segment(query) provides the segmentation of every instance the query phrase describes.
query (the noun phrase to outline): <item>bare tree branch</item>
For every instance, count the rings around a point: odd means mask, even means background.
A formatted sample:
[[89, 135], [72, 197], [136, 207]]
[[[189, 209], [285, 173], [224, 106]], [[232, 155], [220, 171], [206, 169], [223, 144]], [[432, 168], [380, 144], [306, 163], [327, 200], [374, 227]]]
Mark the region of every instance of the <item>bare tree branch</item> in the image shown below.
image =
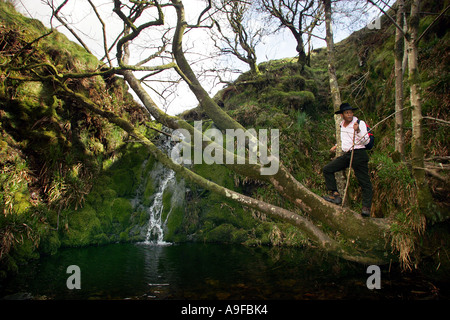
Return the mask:
[[98, 11], [97, 10], [96, 6], [92, 3], [92, 0], [88, 0], [89, 3], [94, 11], [94, 12], [102, 26], [103, 45], [105, 54], [105, 56], [107, 59], [110, 68], [111, 66], [112, 68], [112, 63], [110, 58], [109, 56], [109, 52], [107, 44], [106, 30], [106, 26]]
[[[249, 65], [252, 73], [256, 74], [260, 74], [257, 64], [256, 47], [262, 40], [265, 35], [269, 33], [267, 26], [263, 25], [253, 29], [250, 25], [252, 18], [249, 5], [236, 0], [222, 0], [218, 9], [218, 11], [225, 15], [226, 20], [224, 24], [226, 28], [222, 28], [218, 20], [214, 20], [220, 35], [219, 41], [221, 40], [225, 42], [225, 47], [218, 44], [213, 34], [215, 45], [222, 53], [231, 54]], [[225, 29], [229, 29], [231, 32], [231, 37], [228, 36]]]
[[93, 54], [92, 53], [88, 47], [81, 38], [66, 22], [63, 17], [60, 16], [59, 13], [62, 9], [68, 2], [70, 0], [65, 0], [59, 7], [55, 9], [53, 2], [51, 2], [47, 0], [47, 4], [49, 5], [52, 10], [52, 18], [54, 17], [72, 34], [83, 47], [89, 54]]
[[[116, 55], [119, 65], [122, 66], [123, 62], [122, 58], [124, 45], [136, 38], [143, 30], [149, 27], [153, 26], [164, 25], [164, 15], [161, 7], [156, 0], [154, 2], [158, 12], [158, 17], [156, 20], [145, 23], [137, 27], [134, 25], [134, 21], [139, 17], [142, 12], [142, 9], [131, 10], [130, 17], [128, 17], [122, 12], [121, 7], [121, 2], [118, 0], [114, 0], [114, 7], [113, 11], [117, 14], [132, 31], [132, 32], [125, 33], [123, 37], [118, 40], [117, 47], [117, 51]], [[135, 16], [132, 16], [134, 12]]]

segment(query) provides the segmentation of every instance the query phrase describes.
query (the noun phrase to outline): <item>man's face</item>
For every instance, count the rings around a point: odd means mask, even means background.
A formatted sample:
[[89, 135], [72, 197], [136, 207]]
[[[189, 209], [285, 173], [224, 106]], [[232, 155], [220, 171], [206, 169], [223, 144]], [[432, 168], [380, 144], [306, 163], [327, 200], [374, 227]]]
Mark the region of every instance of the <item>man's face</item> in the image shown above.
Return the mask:
[[343, 119], [348, 122], [351, 122], [353, 119], [353, 110], [347, 110], [342, 113], [342, 115]]

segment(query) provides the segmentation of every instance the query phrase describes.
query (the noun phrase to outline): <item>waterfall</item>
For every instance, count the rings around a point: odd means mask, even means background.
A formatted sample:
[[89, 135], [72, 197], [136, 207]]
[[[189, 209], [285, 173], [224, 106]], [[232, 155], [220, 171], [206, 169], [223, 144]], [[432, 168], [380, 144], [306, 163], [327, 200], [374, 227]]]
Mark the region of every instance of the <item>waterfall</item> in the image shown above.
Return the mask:
[[[149, 215], [149, 219], [144, 244], [167, 245], [172, 244], [164, 241], [164, 229], [166, 225], [172, 209], [168, 213], [163, 221], [164, 204], [163, 199], [164, 192], [175, 183], [175, 172], [172, 170], [167, 168], [157, 161], [150, 170], [146, 170], [147, 164], [149, 160], [145, 160], [141, 167], [141, 179], [135, 197], [132, 201], [132, 204], [135, 209], [146, 211]], [[163, 151], [170, 154], [171, 146], [171, 139], [161, 134], [159, 138], [158, 147]], [[145, 199], [145, 189], [148, 183], [150, 183], [154, 186], [155, 190], [149, 201]]]
[[153, 204], [148, 208], [149, 215], [150, 215], [148, 228], [145, 240], [145, 243], [149, 244], [152, 243], [160, 245], [168, 244], [163, 240], [164, 236], [164, 227], [171, 212], [169, 212], [165, 220], [166, 221], [162, 221], [162, 215], [164, 207], [163, 200], [163, 194], [167, 187], [169, 182], [175, 178], [175, 172], [171, 170], [166, 168], [161, 165], [162, 169], [162, 174], [158, 176], [160, 178], [158, 182], [159, 186], [157, 191], [154, 196]]

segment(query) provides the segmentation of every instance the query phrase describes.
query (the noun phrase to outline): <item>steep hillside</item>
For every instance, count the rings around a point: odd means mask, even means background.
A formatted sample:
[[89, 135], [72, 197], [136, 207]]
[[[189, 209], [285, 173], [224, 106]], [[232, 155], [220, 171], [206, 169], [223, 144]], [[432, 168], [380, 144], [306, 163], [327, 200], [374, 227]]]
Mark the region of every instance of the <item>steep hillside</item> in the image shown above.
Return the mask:
[[[157, 183], [160, 167], [141, 145], [131, 139], [122, 129], [87, 111], [76, 101], [58, 91], [55, 85], [46, 79], [48, 75], [98, 70], [101, 65], [97, 59], [56, 31], [50, 32], [40, 22], [18, 14], [9, 2], [0, 1], [0, 135], [0, 244], [0, 278], [18, 270], [20, 264], [44, 254], [52, 254], [62, 247], [97, 245], [110, 243], [145, 240], [149, 216], [148, 210], [157, 192]], [[259, 244], [278, 244], [301, 245], [304, 240], [296, 229], [291, 226], [255, 219], [243, 208], [230, 201], [204, 191], [193, 184], [185, 188], [187, 203], [183, 202], [185, 195], [174, 185], [162, 194], [163, 218], [171, 217], [167, 222], [166, 241], [196, 241]], [[131, 123], [155, 143], [161, 138], [160, 133], [150, 128], [162, 129], [161, 125], [154, 122], [128, 92], [128, 87], [121, 77], [97, 77], [68, 80], [71, 90], [82, 94]], [[241, 188], [230, 172], [220, 166], [213, 168], [200, 165], [196, 169], [212, 179], [220, 179], [222, 184], [232, 188]], [[39, 73], [31, 71], [30, 66], [38, 66]], [[183, 181], [178, 181], [183, 189]], [[25, 80], [31, 77], [36, 80]]]
[[[281, 133], [281, 151], [282, 159], [298, 179], [314, 190], [323, 191], [321, 168], [333, 156], [327, 151], [334, 143], [333, 115], [329, 91], [326, 50], [322, 48], [314, 51], [310, 66], [300, 75], [295, 58], [267, 62], [260, 65], [261, 75], [256, 78], [244, 73], [231, 85], [219, 92], [215, 98], [224, 109], [247, 128], [279, 128]], [[372, 174], [376, 188], [375, 215], [379, 217], [393, 216], [398, 211], [408, 207], [412, 180], [408, 167], [408, 159], [400, 163], [394, 155], [394, 100], [393, 65], [394, 27], [384, 18], [380, 30], [362, 29], [336, 45], [338, 79], [343, 100], [359, 108], [357, 115], [373, 126], [381, 122], [374, 130], [376, 137], [376, 148], [371, 151], [372, 158], [371, 162]], [[449, 34], [446, 30], [447, 19], [441, 19], [422, 41], [420, 46], [421, 84], [423, 90], [424, 138], [426, 142], [426, 159], [448, 162], [448, 126], [431, 118], [437, 118], [447, 121], [449, 114], [449, 102], [447, 92]], [[448, 207], [448, 186], [430, 177], [430, 183], [436, 200], [443, 208]], [[405, 135], [408, 155], [410, 151], [411, 125], [411, 111], [405, 110]], [[195, 120], [205, 116], [197, 108], [183, 114], [186, 119]], [[425, 30], [435, 17], [429, 16], [421, 20], [421, 31]], [[409, 91], [405, 77], [405, 107], [409, 106]], [[423, 10], [433, 12], [443, 9], [425, 6]], [[392, 195], [391, 184], [398, 185], [397, 195]], [[356, 184], [354, 185], [353, 200], [359, 197]]]
[[[132, 218], [139, 222], [139, 217], [131, 217], [132, 212], [125, 209], [131, 206], [125, 198], [130, 192], [144, 158], [149, 158], [128, 137], [122, 130], [87, 112], [69, 98], [57, 94], [51, 81], [21, 81], [34, 74], [22, 66], [26, 64], [42, 64], [42, 77], [48, 72], [72, 72], [97, 69], [100, 65], [98, 60], [56, 30], [51, 33], [38, 21], [26, 18], [16, 12], [11, 4], [0, 1], [0, 66], [0, 76], [2, 80], [0, 86], [0, 235], [1, 247], [0, 264], [2, 271], [15, 270], [18, 264], [31, 257], [54, 252], [62, 245], [69, 246], [117, 241], [120, 234], [130, 228]], [[147, 130], [144, 124], [150, 119], [128, 92], [128, 88], [122, 79], [116, 77], [96, 78], [71, 80], [70, 87], [98, 102], [106, 109], [114, 112], [141, 127], [143, 132]], [[92, 209], [93, 197], [92, 190], [100, 190], [101, 194], [95, 193], [96, 211]], [[51, 70], [46, 61], [56, 66], [57, 70]], [[72, 215], [73, 211], [81, 208], [76, 215]]]
[[[337, 73], [342, 99], [359, 108], [356, 115], [375, 127], [376, 145], [370, 153], [370, 170], [374, 191], [372, 214], [376, 217], [389, 218], [395, 220], [392, 236], [393, 246], [408, 255], [417, 249], [417, 242], [425, 243], [434, 237], [431, 233], [426, 236], [416, 234], [424, 227], [422, 217], [412, 204], [416, 198], [415, 183], [411, 173], [410, 155], [411, 149], [411, 111], [407, 108], [404, 113], [404, 123], [406, 150], [405, 159], [400, 159], [394, 151], [394, 51], [395, 26], [384, 16], [379, 30], [362, 29], [336, 45]], [[280, 153], [282, 160], [296, 178], [305, 185], [319, 194], [326, 193], [321, 169], [333, 156], [328, 150], [335, 143], [333, 113], [328, 81], [326, 48], [314, 50], [310, 65], [300, 74], [295, 58], [261, 63], [259, 67], [262, 74], [254, 78], [250, 73], [245, 73], [215, 96], [215, 100], [233, 117], [248, 128], [276, 128], [280, 130]], [[448, 17], [445, 16], [434, 25], [420, 42], [419, 51], [420, 80], [423, 102], [423, 128], [426, 164], [429, 168], [438, 169], [439, 176], [429, 175], [428, 181], [434, 200], [434, 208], [444, 223], [426, 226], [428, 231], [444, 228], [443, 237], [448, 237], [449, 194], [448, 173], [449, 150], [448, 135], [449, 103], [448, 95], [449, 71], [449, 46]], [[238, 178], [245, 191], [276, 204], [285, 204], [285, 199], [280, 198], [273, 187]], [[357, 181], [353, 178], [350, 185], [350, 206], [359, 210], [361, 195]], [[425, 1], [421, 10], [425, 12], [441, 12], [448, 4]], [[420, 24], [419, 34], [428, 28], [437, 15], [423, 14]], [[206, 116], [197, 108], [184, 113], [183, 118], [190, 120], [200, 120]], [[404, 107], [409, 106], [409, 90], [406, 70]], [[427, 251], [426, 245], [420, 249]]]
[[[406, 152], [404, 162], [400, 162], [394, 151], [394, 127], [395, 121], [393, 116], [395, 109], [394, 53], [395, 28], [387, 17], [382, 16], [381, 29], [370, 30], [365, 28], [354, 33], [336, 46], [337, 64], [337, 73], [343, 101], [347, 101], [361, 109], [357, 113], [372, 126], [390, 116], [388, 120], [382, 122], [375, 130], [377, 137], [377, 148], [371, 153], [377, 161], [372, 161], [376, 166], [373, 171], [375, 179], [380, 176], [377, 170], [386, 168], [390, 176], [399, 171], [410, 169], [411, 135], [412, 128], [408, 79], [407, 67], [404, 78], [404, 132]], [[425, 35], [419, 45], [419, 74], [422, 100], [423, 128], [426, 164], [432, 168], [445, 167], [449, 160], [448, 125], [450, 101], [448, 97], [449, 69], [450, 60], [448, 50], [450, 43], [450, 35], [448, 31], [449, 17], [444, 15]], [[436, 17], [432, 12], [441, 12], [448, 6], [449, 2], [422, 1], [419, 35], [429, 27]], [[442, 209], [443, 215], [448, 215], [449, 199], [449, 184], [430, 175], [429, 183], [436, 201]], [[376, 181], [377, 194], [384, 196], [377, 201], [380, 205], [376, 216], [385, 216], [391, 211], [391, 207], [381, 204], [392, 191], [387, 180], [383, 183]], [[317, 50], [312, 62], [312, 68], [323, 68], [326, 64], [326, 50]], [[438, 171], [447, 182], [448, 180], [448, 170]], [[407, 207], [407, 195], [404, 203], [399, 203], [400, 207]], [[403, 196], [390, 194], [401, 201]], [[384, 158], [387, 154], [391, 159]], [[409, 5], [406, 10], [409, 14]]]

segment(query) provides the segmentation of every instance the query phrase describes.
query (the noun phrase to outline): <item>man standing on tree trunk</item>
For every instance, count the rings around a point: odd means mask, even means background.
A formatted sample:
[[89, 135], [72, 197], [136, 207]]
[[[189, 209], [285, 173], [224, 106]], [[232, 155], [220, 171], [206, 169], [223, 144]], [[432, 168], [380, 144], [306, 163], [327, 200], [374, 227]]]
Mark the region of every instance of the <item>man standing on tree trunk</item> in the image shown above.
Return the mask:
[[[369, 143], [370, 139], [365, 122], [360, 120], [352, 114], [358, 108], [352, 108], [348, 103], [343, 103], [335, 114], [341, 114], [343, 119], [340, 125], [340, 133], [343, 155], [335, 159], [326, 165], [323, 169], [323, 173], [327, 189], [330, 193], [322, 198], [335, 204], [342, 204], [342, 199], [337, 188], [335, 176], [336, 172], [343, 170], [349, 167], [351, 162], [351, 166], [362, 189], [362, 216], [369, 218], [373, 192], [372, 185], [368, 170], [368, 164], [369, 158], [365, 146]], [[336, 145], [329, 150], [333, 152], [336, 150]]]

